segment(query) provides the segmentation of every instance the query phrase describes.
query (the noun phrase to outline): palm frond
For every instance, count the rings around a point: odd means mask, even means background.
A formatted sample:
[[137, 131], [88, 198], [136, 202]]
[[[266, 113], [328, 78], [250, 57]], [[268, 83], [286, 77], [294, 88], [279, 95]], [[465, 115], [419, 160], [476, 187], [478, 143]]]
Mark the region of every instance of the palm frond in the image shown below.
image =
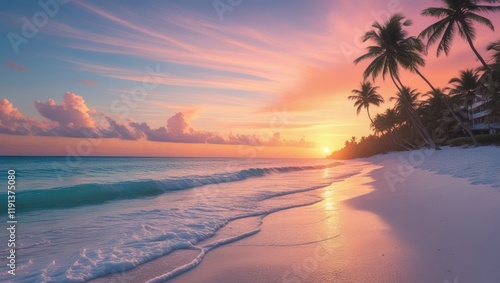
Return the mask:
[[441, 18], [444, 17], [451, 15], [453, 12], [452, 10], [446, 8], [432, 7], [433, 8], [428, 8], [422, 11], [421, 14], [423, 16], [428, 16]]
[[[476, 7], [477, 11], [482, 12], [499, 12], [500, 10], [500, 6], [492, 6], [480, 5], [476, 5]], [[500, 3], [500, 1], [496, 1], [494, 2], [490, 1], [486, 1], [486, 2], [493, 3]]]
[[451, 47], [455, 34], [456, 27], [454, 23], [449, 23], [445, 31], [443, 32], [440, 43], [439, 43], [436, 56], [439, 57], [439, 55], [443, 52], [447, 55], [448, 55], [451, 49]]
[[493, 31], [494, 31], [494, 27], [492, 22], [488, 19], [482, 16], [478, 15], [474, 13], [468, 12], [470, 13], [466, 13], [466, 16], [470, 19], [474, 21], [487, 27]]
[[459, 34], [462, 38], [466, 39], [469, 38], [472, 40], [474, 40], [476, 36], [476, 30], [473, 25], [472, 21], [469, 19], [467, 18], [457, 22], [457, 24], [459, 28]]

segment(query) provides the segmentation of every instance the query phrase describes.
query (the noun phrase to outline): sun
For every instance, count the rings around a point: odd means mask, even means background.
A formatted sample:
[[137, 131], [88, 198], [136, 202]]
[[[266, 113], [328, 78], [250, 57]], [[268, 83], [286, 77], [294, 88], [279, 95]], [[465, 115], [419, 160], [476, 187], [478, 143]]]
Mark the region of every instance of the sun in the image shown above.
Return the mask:
[[325, 152], [323, 153], [329, 153], [329, 151], [330, 151], [328, 147], [324, 147], [323, 151]]

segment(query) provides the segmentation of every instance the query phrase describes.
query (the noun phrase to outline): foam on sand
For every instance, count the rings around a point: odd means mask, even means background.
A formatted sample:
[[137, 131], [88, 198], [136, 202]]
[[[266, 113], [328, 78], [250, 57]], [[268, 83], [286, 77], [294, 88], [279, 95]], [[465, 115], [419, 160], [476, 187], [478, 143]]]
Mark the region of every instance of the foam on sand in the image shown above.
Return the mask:
[[[211, 252], [198, 267], [169, 281], [173, 283], [193, 282], [357, 282], [500, 282], [500, 242], [496, 236], [500, 234], [498, 218], [500, 214], [500, 193], [498, 189], [499, 149], [495, 147], [468, 149], [446, 148], [429, 156], [406, 174], [396, 190], [391, 190], [385, 176], [385, 172], [398, 172], [402, 163], [400, 156], [409, 161], [410, 152], [392, 153], [362, 160], [372, 164], [366, 165], [367, 170], [344, 181], [320, 190], [323, 200], [315, 205], [275, 213], [264, 219], [261, 232], [253, 236], [219, 248]], [[339, 236], [320, 244], [313, 241], [329, 235], [332, 230], [341, 232]], [[310, 245], [298, 246], [290, 245], [299, 239]], [[486, 167], [484, 175], [470, 165]], [[442, 174], [447, 172], [455, 176]]]

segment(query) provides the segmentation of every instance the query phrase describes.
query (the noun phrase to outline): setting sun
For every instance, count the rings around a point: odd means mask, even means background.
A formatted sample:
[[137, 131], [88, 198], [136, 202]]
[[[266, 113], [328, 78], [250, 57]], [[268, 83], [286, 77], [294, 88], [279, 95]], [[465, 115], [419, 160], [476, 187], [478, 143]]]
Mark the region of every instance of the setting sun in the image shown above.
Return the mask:
[[323, 151], [325, 152], [323, 153], [329, 153], [329, 151], [330, 151], [328, 147], [324, 147]]

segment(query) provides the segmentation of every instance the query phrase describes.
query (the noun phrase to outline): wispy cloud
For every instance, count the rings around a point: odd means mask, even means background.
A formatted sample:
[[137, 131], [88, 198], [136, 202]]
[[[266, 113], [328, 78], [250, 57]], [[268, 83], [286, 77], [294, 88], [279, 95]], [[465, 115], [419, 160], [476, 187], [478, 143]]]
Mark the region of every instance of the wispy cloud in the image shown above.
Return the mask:
[[[283, 27], [277, 28], [270, 27], [264, 30], [239, 23], [228, 25], [190, 10], [177, 11], [160, 6], [155, 6], [157, 13], [151, 14], [147, 11], [140, 10], [134, 11], [134, 17], [127, 16], [122, 9], [111, 10], [98, 7], [87, 2], [78, 2], [79, 7], [109, 23], [108, 29], [100, 27], [99, 32], [92, 32], [92, 28], [85, 29], [61, 23], [53, 23], [45, 32], [68, 39], [64, 44], [72, 48], [100, 53], [138, 57], [175, 66], [169, 73], [169, 78], [162, 83], [166, 85], [255, 92], [261, 95], [270, 95], [268, 103], [273, 103], [282, 96], [289, 96], [290, 89], [299, 82], [304, 80], [304, 76], [313, 65], [319, 68], [338, 62], [342, 63], [340, 50], [331, 47], [331, 41], [334, 36], [329, 30], [319, 26], [316, 30], [295, 28], [293, 33], [283, 32]], [[120, 67], [94, 62], [82, 62], [71, 60], [80, 69], [103, 76], [138, 82], [142, 77], [141, 70], [135, 70], [128, 67]], [[307, 91], [314, 96], [317, 89], [323, 95], [324, 90], [319, 87]], [[321, 104], [304, 104], [304, 108], [317, 107]], [[296, 95], [297, 100], [301, 100], [301, 96]]]
[[10, 61], [6, 61], [5, 66], [8, 69], [20, 72], [28, 72], [29, 70], [28, 68], [15, 62], [16, 61], [8, 60]]
[[262, 112], [268, 112], [285, 107], [290, 111], [307, 111], [313, 109], [320, 109], [325, 107], [327, 101], [332, 101], [337, 96], [345, 96], [350, 90], [345, 88], [350, 84], [355, 85], [359, 78], [353, 76], [346, 76], [345, 70], [341, 67], [332, 66], [328, 67], [310, 66], [304, 69], [304, 74], [301, 80], [268, 106], [259, 110]]
[[97, 86], [97, 83], [94, 81], [86, 79], [81, 79], [79, 82], [85, 85], [94, 87]]
[[[255, 79], [250, 79], [235, 77], [227, 77], [223, 79], [218, 75], [214, 75], [209, 73], [189, 72], [181, 76], [169, 73], [168, 78], [163, 78], [157, 81], [160, 84], [170, 86], [182, 86], [204, 88], [239, 90], [263, 92], [275, 91], [271, 82], [265, 80]], [[66, 61], [70, 62], [76, 65], [76, 70], [86, 71], [103, 76], [113, 78], [135, 82], [143, 82], [145, 74], [145, 70], [138, 70], [122, 67], [88, 63], [67, 59]]]

